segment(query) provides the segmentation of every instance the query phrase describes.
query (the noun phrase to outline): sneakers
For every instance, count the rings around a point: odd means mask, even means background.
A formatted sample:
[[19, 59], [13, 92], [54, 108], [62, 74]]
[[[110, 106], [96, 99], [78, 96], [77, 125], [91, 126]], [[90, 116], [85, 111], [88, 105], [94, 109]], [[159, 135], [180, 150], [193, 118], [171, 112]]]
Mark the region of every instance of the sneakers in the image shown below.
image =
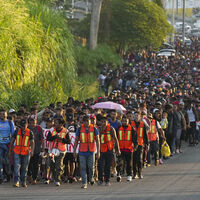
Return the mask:
[[46, 180], [45, 179], [44, 184], [49, 184], [50, 182], [50, 180]]
[[121, 176], [117, 176], [117, 182], [121, 182]]
[[163, 163], [162, 159], [159, 159], [159, 164], [163, 164]]
[[155, 160], [155, 166], [158, 166], [159, 164], [159, 160]]
[[26, 183], [22, 183], [21, 185], [22, 187], [27, 188], [28, 187]]
[[148, 162], [146, 166], [149, 167], [151, 166]]
[[95, 182], [94, 179], [93, 180], [92, 178], [90, 182], [91, 186], [93, 186]]
[[13, 184], [13, 187], [19, 187], [19, 182], [17, 182]]
[[32, 185], [36, 185], [37, 183], [36, 179], [35, 181], [34, 179], [32, 182]]
[[33, 179], [32, 181], [32, 176], [28, 176], [27, 179], [29, 183], [32, 183]]
[[137, 174], [133, 176], [133, 179], [138, 179], [139, 178]]
[[82, 184], [81, 188], [83, 189], [87, 189], [87, 184]]
[[55, 180], [55, 185], [58, 186], [60, 186], [60, 182], [56, 182]]
[[132, 181], [132, 176], [127, 176], [127, 181]]
[[176, 154], [179, 154], [180, 153], [179, 149], [176, 149]]
[[102, 181], [98, 181], [98, 184], [99, 186], [103, 184], [103, 182]]
[[110, 182], [106, 182], [105, 185], [106, 186], [111, 186], [111, 183]]
[[139, 175], [139, 179], [143, 179], [143, 175]]

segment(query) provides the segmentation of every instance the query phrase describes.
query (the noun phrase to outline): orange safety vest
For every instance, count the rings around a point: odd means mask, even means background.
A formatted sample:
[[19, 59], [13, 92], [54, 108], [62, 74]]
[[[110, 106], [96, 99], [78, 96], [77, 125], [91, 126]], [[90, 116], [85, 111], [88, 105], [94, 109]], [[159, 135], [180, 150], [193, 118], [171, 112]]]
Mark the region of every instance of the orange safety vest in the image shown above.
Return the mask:
[[20, 127], [17, 133], [16, 140], [16, 144], [14, 148], [14, 153], [21, 155], [28, 155], [29, 151], [30, 137], [30, 129], [27, 128], [25, 131], [25, 133], [22, 137], [21, 130], [21, 129]]
[[[57, 142], [57, 140], [55, 140], [51, 142], [51, 147], [50, 145], [51, 150], [54, 148], [58, 149], [58, 150], [63, 152], [66, 151], [66, 144], [65, 144], [61, 142]], [[62, 138], [66, 138], [67, 130], [66, 128], [63, 128], [61, 132], [59, 133], [61, 138], [64, 139]], [[55, 128], [52, 133], [52, 136], [54, 136], [58, 134]]]
[[149, 141], [156, 141], [157, 139], [157, 133], [156, 124], [156, 120], [153, 119], [151, 123], [150, 130], [148, 133], [148, 137]]
[[143, 146], [143, 142], [144, 132], [144, 122], [142, 121], [141, 120], [139, 126], [137, 129], [135, 122], [136, 121], [132, 121], [132, 123], [131, 123], [134, 129], [137, 133], [138, 139], [138, 145]]
[[80, 152], [85, 152], [89, 151], [91, 152], [95, 152], [95, 140], [94, 125], [90, 124], [89, 127], [89, 131], [88, 133], [86, 132], [84, 124], [81, 125], [80, 134]]
[[120, 127], [118, 131], [118, 135], [119, 145], [120, 149], [127, 149], [131, 150], [133, 149], [132, 134], [132, 128], [130, 124], [129, 124], [126, 130], [124, 132], [124, 130], [123, 126]]
[[100, 145], [101, 143], [100, 150], [102, 152], [107, 152], [109, 149], [110, 151], [114, 148], [113, 141], [111, 135], [111, 127], [109, 123], [106, 128], [106, 131], [103, 131], [101, 135], [100, 136]]

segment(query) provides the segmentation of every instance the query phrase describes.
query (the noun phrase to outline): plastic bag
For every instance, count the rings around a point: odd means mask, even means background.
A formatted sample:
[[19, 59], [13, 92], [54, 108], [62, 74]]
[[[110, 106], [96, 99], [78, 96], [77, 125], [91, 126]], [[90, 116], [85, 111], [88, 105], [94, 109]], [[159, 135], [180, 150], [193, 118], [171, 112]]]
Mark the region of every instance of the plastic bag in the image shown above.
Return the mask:
[[169, 157], [171, 155], [170, 148], [166, 141], [164, 141], [161, 147], [161, 154], [165, 157]]

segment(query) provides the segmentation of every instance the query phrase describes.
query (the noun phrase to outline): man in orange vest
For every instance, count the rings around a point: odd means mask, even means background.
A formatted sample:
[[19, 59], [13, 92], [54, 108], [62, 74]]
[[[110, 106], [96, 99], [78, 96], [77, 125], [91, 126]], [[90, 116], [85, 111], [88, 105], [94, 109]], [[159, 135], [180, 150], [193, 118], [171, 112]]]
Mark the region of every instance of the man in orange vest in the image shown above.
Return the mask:
[[114, 143], [117, 148], [117, 153], [119, 156], [121, 152], [120, 151], [118, 140], [117, 138], [115, 129], [108, 123], [108, 118], [106, 117], [102, 117], [101, 120], [101, 127], [99, 128], [100, 132], [100, 149], [101, 153], [100, 154], [100, 158], [98, 164], [98, 181], [99, 179], [98, 185], [102, 185], [103, 183], [103, 174], [104, 172], [105, 180], [105, 184], [106, 186], [110, 186], [110, 171], [112, 164], [112, 159], [114, 155], [113, 156]]
[[[14, 187], [19, 187], [19, 181], [21, 181], [22, 188], [23, 187], [27, 187], [26, 181], [28, 168], [30, 157], [31, 156], [32, 158], [34, 151], [34, 140], [33, 133], [26, 127], [28, 127], [28, 123], [27, 120], [23, 119], [20, 122], [20, 128], [17, 128], [12, 137], [9, 150], [9, 156], [11, 156], [12, 151], [14, 151]], [[16, 142], [15, 147], [14, 144], [14, 142]], [[13, 145], [14, 147], [14, 149], [13, 149]]]
[[68, 130], [65, 127], [64, 129], [65, 122], [63, 118], [56, 118], [55, 121], [55, 128], [47, 134], [47, 141], [50, 141], [51, 143], [50, 147], [51, 151], [50, 151], [52, 155], [52, 159], [50, 165], [51, 170], [53, 175], [55, 185], [58, 186], [60, 186], [61, 176], [63, 173], [63, 162], [66, 151], [66, 144], [70, 144], [71, 142], [71, 141]]
[[127, 181], [132, 181], [132, 165], [133, 151], [137, 149], [138, 142], [137, 133], [129, 123], [129, 120], [125, 114], [122, 118], [122, 123], [121, 127], [117, 130], [117, 135], [119, 143], [121, 154], [122, 155], [118, 156], [117, 167], [117, 181], [120, 182], [121, 180], [121, 174], [122, 174], [125, 163], [126, 161], [126, 169], [127, 177]]
[[151, 155], [154, 155], [155, 163], [156, 167], [158, 165], [159, 161], [159, 137], [157, 127], [157, 122], [153, 117], [151, 113], [149, 113], [148, 117], [150, 120], [150, 130], [148, 131], [148, 135], [149, 145], [150, 143], [149, 147], [150, 147], [148, 152], [147, 155], [147, 166], [150, 166], [151, 160]]
[[[141, 173], [142, 172], [143, 160], [143, 147], [148, 148], [148, 138], [145, 124], [144, 123], [141, 119], [141, 113], [138, 111], [137, 111], [133, 114], [135, 114], [135, 118], [132, 122], [132, 125], [134, 129], [137, 133], [138, 139], [138, 145], [137, 152], [136, 150], [133, 154], [133, 178], [135, 179], [139, 177], [141, 180], [143, 177]], [[138, 177], [137, 175], [138, 172]]]
[[100, 153], [99, 132], [98, 131], [94, 125], [90, 123], [90, 119], [88, 115], [83, 116], [83, 123], [80, 128], [77, 129], [76, 133], [76, 137], [74, 147], [74, 156], [76, 159], [77, 155], [76, 150], [78, 145], [78, 141], [80, 141], [79, 152], [79, 158], [81, 170], [82, 184], [81, 188], [86, 189], [87, 189], [87, 175], [86, 170], [88, 167], [88, 173], [89, 179], [88, 179], [91, 185], [95, 184], [94, 183], [94, 176], [95, 160], [95, 156], [96, 146], [97, 148], [97, 159], [99, 159], [100, 155]]

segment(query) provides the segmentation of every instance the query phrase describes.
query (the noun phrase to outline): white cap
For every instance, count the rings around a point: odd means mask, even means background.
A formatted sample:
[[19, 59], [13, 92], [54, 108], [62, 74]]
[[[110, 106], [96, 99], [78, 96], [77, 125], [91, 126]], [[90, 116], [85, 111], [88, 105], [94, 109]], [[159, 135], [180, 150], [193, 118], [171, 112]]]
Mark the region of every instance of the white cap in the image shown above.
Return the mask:
[[14, 109], [10, 109], [9, 112], [10, 113], [12, 113], [16, 111]]

